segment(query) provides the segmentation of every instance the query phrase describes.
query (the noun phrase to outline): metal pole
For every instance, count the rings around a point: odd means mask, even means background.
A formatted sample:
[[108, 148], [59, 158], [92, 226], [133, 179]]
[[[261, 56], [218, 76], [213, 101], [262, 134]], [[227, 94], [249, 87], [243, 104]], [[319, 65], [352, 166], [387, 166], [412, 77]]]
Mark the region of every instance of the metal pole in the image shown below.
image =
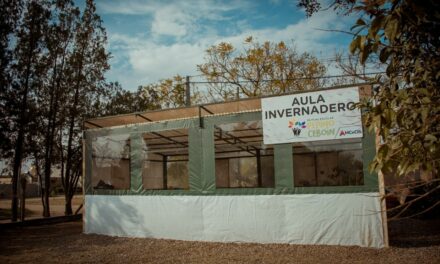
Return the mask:
[[191, 106], [191, 101], [190, 96], [191, 98], [190, 85], [190, 76], [186, 76], [185, 88], [186, 96], [186, 106]]
[[261, 160], [261, 154], [260, 149], [257, 149], [256, 152], [257, 168], [257, 173], [258, 187], [263, 187], [262, 184], [262, 177]]
[[168, 182], [167, 181], [167, 157], [165, 154], [163, 157], [163, 164], [162, 162], [163, 166], [162, 168], [163, 170], [163, 189], [167, 189]]

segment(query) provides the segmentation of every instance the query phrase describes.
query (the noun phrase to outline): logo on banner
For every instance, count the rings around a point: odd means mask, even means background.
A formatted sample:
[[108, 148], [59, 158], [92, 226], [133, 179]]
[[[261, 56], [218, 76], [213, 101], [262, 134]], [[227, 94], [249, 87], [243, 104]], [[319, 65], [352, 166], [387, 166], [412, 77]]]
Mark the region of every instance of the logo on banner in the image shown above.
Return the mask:
[[354, 130], [341, 130], [339, 134], [339, 136], [351, 135], [358, 134], [362, 134], [362, 131], [360, 129], [356, 129]]
[[299, 136], [301, 134], [301, 130], [307, 128], [306, 123], [306, 121], [297, 121], [294, 119], [290, 119], [292, 120], [288, 121], [288, 127], [292, 129], [292, 134], [293, 132], [294, 136]]

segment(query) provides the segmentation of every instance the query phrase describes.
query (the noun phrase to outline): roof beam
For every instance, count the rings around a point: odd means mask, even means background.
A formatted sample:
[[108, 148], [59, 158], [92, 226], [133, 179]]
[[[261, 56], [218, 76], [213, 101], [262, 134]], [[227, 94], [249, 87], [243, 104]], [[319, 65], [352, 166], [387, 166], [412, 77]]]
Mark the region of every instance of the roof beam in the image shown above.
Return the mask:
[[177, 141], [170, 138], [162, 135], [156, 132], [149, 132], [151, 133], [162, 138], [174, 143], [179, 144], [183, 146], [188, 147], [188, 145], [182, 142]]
[[[220, 127], [216, 126], [213, 127], [218, 130], [219, 130], [220, 134], [220, 136], [217, 136], [214, 132], [214, 136], [218, 139], [220, 139], [233, 145], [235, 145], [237, 141], [238, 142], [242, 144], [246, 144], [246, 142], [235, 136], [226, 131], [223, 131]], [[257, 155], [256, 153], [252, 153], [249, 149], [249, 147], [243, 148], [245, 147], [239, 146], [237, 147], [255, 156]], [[230, 142], [228, 138], [226, 138], [226, 139], [222, 137], [222, 134], [224, 134], [234, 140], [234, 142]], [[258, 148], [251, 146], [255, 151], [258, 151]]]
[[85, 122], [84, 120], [84, 122], [92, 125], [99, 128], [103, 128], [103, 127], [97, 124], [86, 120]]
[[136, 114], [136, 116], [138, 116], [147, 121], [152, 122], [154, 121], [146, 117], [141, 114]]

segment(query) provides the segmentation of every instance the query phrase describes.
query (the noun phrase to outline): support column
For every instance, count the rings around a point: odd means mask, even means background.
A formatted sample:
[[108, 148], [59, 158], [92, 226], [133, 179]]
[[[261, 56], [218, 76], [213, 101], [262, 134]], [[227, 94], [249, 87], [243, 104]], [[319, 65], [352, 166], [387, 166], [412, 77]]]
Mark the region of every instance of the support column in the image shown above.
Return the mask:
[[261, 153], [260, 149], [257, 149], [256, 151], [257, 167], [257, 175], [258, 183], [258, 187], [262, 187], [262, 178], [261, 161]]
[[163, 189], [167, 189], [167, 157], [165, 154], [163, 157]]

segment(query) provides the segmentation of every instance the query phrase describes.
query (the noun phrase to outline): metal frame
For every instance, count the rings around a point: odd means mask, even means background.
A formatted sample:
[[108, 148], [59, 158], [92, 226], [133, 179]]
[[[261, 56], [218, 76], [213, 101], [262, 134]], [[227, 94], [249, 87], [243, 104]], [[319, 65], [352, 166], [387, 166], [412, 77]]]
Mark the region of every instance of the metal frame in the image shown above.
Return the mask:
[[[209, 109], [210, 106], [219, 104], [224, 103], [243, 102], [257, 99], [266, 98], [276, 97], [278, 96], [296, 94], [313, 92], [320, 91], [325, 91], [343, 88], [358, 86], [363, 86], [376, 84], [373, 82], [367, 82], [363, 83], [357, 83], [353, 84], [341, 85], [330, 87], [305, 91], [294, 91], [286, 93], [274, 95], [261, 96], [257, 97], [243, 98], [238, 98], [237, 100], [233, 100], [219, 103], [219, 102], [208, 103], [197, 105], [191, 106], [185, 105], [187, 106], [178, 107], [170, 109], [165, 109], [151, 110], [147, 112], [137, 112], [129, 114], [123, 114], [111, 116], [103, 117], [92, 118], [83, 122], [88, 123], [93, 125], [94, 124], [89, 122], [109, 119], [113, 118], [122, 117], [136, 116], [149, 122], [155, 122], [166, 121], [164, 120], [152, 120], [144, 115], [151, 113], [163, 112], [170, 110], [181, 110], [193, 108], [195, 109], [198, 108], [198, 112], [199, 122], [202, 120], [202, 125], [203, 125], [203, 120], [200, 118], [202, 109], [213, 115], [217, 114], [219, 113], [213, 113], [211, 109]], [[116, 125], [117, 126], [125, 126], [138, 124], [142, 124], [142, 122], [138, 123], [134, 122], [136, 123]], [[189, 118], [194, 118], [198, 116], [196, 115]], [[93, 129], [92, 127], [87, 129]]]
[[[318, 193], [335, 193], [378, 192], [377, 174], [368, 172], [368, 164], [375, 155], [374, 135], [366, 131], [363, 140], [364, 186], [337, 186], [315, 187], [294, 187], [294, 182], [292, 154], [292, 144], [278, 144], [273, 146], [274, 151], [275, 183], [275, 188], [215, 188], [215, 148], [214, 143], [215, 137], [214, 133], [216, 125], [236, 122], [261, 120], [261, 112], [248, 112], [217, 116], [204, 116], [204, 125], [201, 129], [198, 118], [170, 121], [145, 123], [112, 129], [106, 128], [90, 130], [85, 131], [85, 166], [85, 188], [86, 194], [105, 195], [252, 195], [295, 194]], [[188, 128], [189, 170], [189, 190], [146, 190], [142, 188], [142, 151], [143, 141], [142, 134], [147, 132], [156, 133], [163, 131]], [[91, 172], [92, 158], [91, 154], [92, 140], [99, 136], [118, 135], [120, 134], [130, 134], [131, 153], [130, 190], [94, 190], [91, 186]]]
[[[135, 113], [134, 115], [146, 121], [141, 123], [130, 124], [122, 126], [90, 129], [84, 132], [86, 154], [85, 167], [85, 178], [86, 194], [106, 194], [183, 195], [217, 195], [240, 194], [263, 194], [349, 192], [378, 192], [378, 182], [377, 175], [368, 171], [368, 165], [375, 154], [375, 146], [374, 135], [366, 131], [362, 140], [364, 181], [364, 186], [294, 187], [294, 178], [292, 154], [292, 144], [278, 144], [273, 146], [275, 175], [275, 188], [270, 188], [218, 189], [215, 185], [215, 139], [221, 139], [228, 143], [222, 136], [224, 132], [217, 125], [246, 121], [253, 121], [262, 120], [260, 111], [254, 110], [249, 112], [233, 113], [217, 115], [208, 107], [217, 103], [196, 106], [191, 108], [198, 109], [198, 115], [187, 119], [160, 121], [155, 121], [146, 116], [147, 113]], [[142, 161], [143, 133], [150, 133], [173, 144], [177, 144], [188, 148], [189, 164], [189, 190], [142, 190]], [[121, 135], [126, 134], [130, 135], [130, 146], [131, 150], [130, 157], [130, 178], [131, 186], [130, 190], [94, 190], [90, 188], [90, 182], [92, 158], [91, 153], [92, 139], [101, 136]], [[165, 136], [159, 132], [168, 130], [188, 128], [188, 142], [181, 142], [174, 140], [172, 136]], [[258, 173], [258, 181], [261, 182], [261, 164], [258, 160], [259, 150], [255, 145], [250, 147], [236, 146], [240, 150], [248, 152], [253, 156], [257, 157]], [[239, 137], [229, 134], [227, 139], [248, 144]], [[101, 126], [93, 122], [102, 118], [84, 121], [96, 127]], [[163, 153], [156, 153], [166, 160], [167, 155]], [[330, 88], [335, 89], [345, 87], [350, 87], [354, 85], [348, 85]], [[255, 100], [256, 98], [240, 99], [240, 101]], [[303, 92], [294, 92], [288, 94], [305, 93]], [[203, 111], [210, 115], [203, 116]], [[132, 114], [120, 116], [132, 116]], [[186, 110], [192, 107], [185, 107]], [[219, 133], [215, 132], [220, 129]]]

